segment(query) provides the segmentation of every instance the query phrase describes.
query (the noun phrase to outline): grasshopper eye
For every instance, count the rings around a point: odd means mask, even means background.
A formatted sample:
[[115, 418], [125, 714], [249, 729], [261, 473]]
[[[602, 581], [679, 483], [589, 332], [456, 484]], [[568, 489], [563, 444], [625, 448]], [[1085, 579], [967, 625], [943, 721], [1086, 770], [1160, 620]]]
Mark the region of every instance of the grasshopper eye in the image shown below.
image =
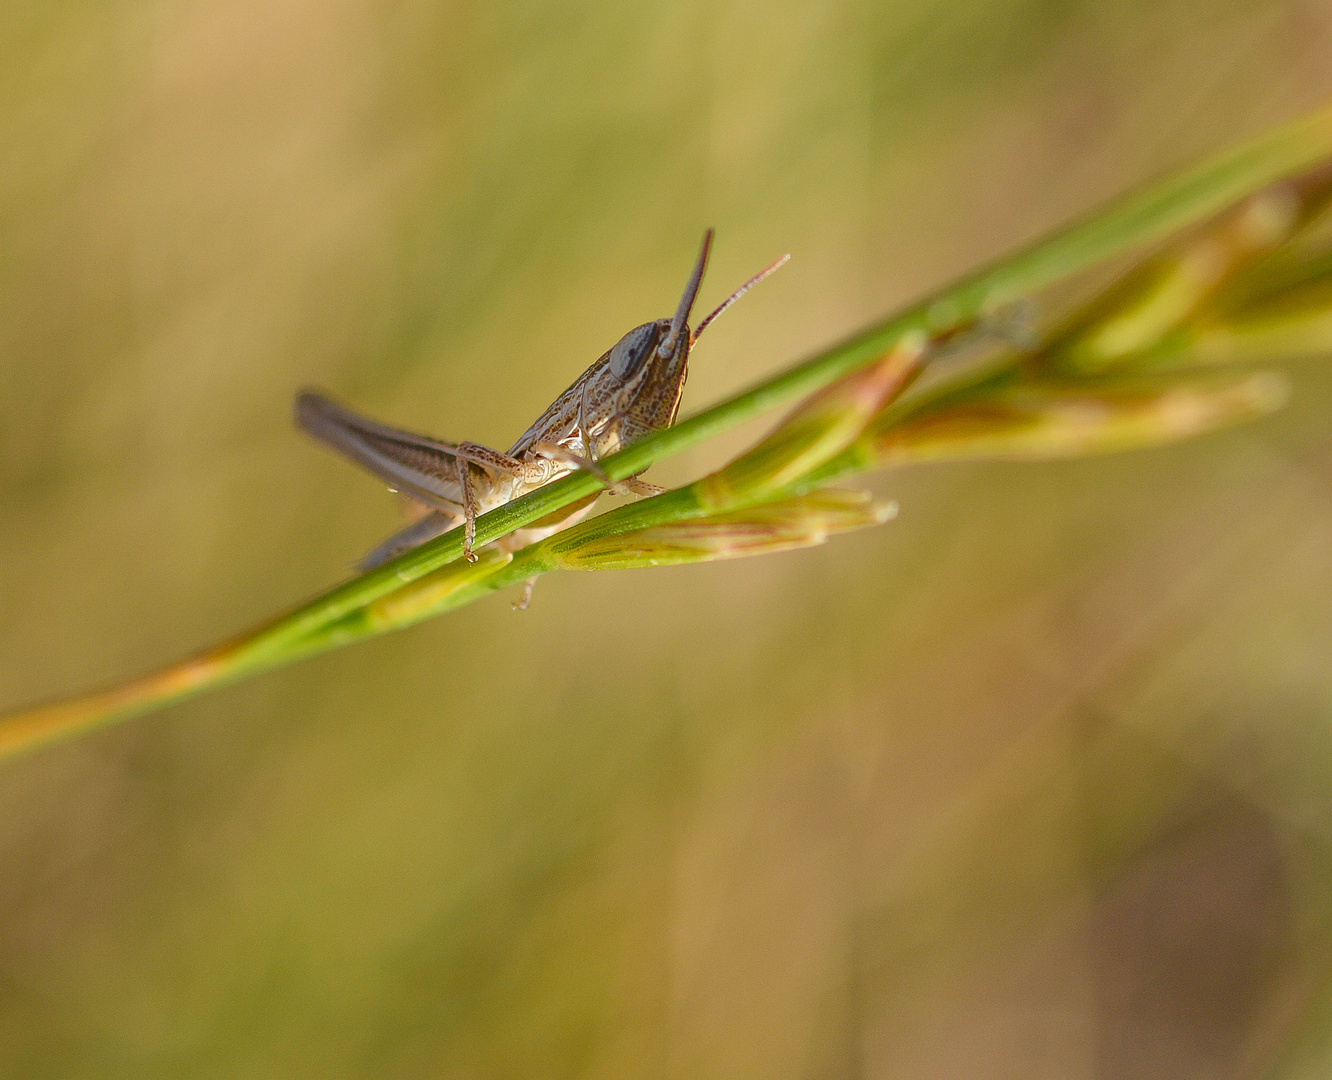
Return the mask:
[[641, 325], [627, 333], [611, 350], [609, 364], [611, 372], [622, 381], [627, 380], [640, 370], [651, 352], [657, 335], [658, 324], [654, 322]]

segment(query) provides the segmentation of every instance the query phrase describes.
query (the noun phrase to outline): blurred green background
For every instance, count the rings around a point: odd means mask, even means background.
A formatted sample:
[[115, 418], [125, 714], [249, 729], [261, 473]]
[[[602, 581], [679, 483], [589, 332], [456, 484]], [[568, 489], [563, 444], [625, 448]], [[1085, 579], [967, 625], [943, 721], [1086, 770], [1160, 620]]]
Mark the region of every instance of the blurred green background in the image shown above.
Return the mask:
[[[522, 616], [501, 599], [0, 767], [0, 1075], [20, 1077], [1223, 1077], [1324, 1075], [1332, 1053], [1332, 372], [1296, 365], [1293, 405], [1264, 423], [1161, 451], [1057, 464], [929, 467], [875, 479], [904, 508], [897, 523], [804, 552], [732, 564], [545, 578]], [[673, 309], [704, 226], [719, 230], [703, 307], [787, 249], [793, 263], [725, 317], [696, 352], [685, 410], [714, 401], [1154, 173], [1237, 141], [1332, 96], [1332, 9], [1315, 0], [963, 0], [946, 3], [525, 3], [8, 0], [0, 15], [0, 706], [16, 706], [138, 672], [233, 633], [330, 585], [401, 520], [381, 486], [292, 431], [292, 393], [314, 383], [397, 425], [505, 446], [621, 332]], [[684, 480], [718, 459], [715, 446], [653, 470], [658, 484]]]

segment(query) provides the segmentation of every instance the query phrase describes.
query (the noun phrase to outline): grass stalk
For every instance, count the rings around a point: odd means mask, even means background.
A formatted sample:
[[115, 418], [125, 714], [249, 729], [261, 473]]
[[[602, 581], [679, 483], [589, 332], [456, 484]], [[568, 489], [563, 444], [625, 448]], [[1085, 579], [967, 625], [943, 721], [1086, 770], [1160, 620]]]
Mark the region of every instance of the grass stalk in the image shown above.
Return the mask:
[[[808, 398], [904, 349], [908, 352], [944, 339], [1111, 258], [1137, 252], [1211, 218], [1255, 192], [1332, 159], [1332, 107], [1274, 129], [1203, 164], [1150, 183], [1009, 256], [967, 276], [762, 383], [625, 448], [600, 463], [611, 480], [620, 480], [782, 405]], [[561, 566], [561, 556], [578, 546], [714, 515], [716, 529], [738, 528], [735, 513], [718, 504], [732, 489], [706, 480], [614, 510], [512, 555], [488, 551], [477, 565], [462, 563], [462, 536], [459, 528], [347, 582], [231, 641], [149, 675], [85, 696], [0, 717], [0, 757], [71, 736], [318, 653], [422, 621]], [[838, 431], [825, 436], [820, 460], [783, 453], [789, 470], [761, 492], [764, 500], [782, 499], [878, 463], [853, 438], [857, 431]], [[601, 484], [590, 474], [577, 472], [483, 515], [476, 524], [479, 548], [595, 492]], [[920, 412], [920, 402], [881, 413], [877, 426]], [[989, 377], [999, 386], [1023, 360], [1016, 352], [1005, 368]], [[804, 534], [774, 527], [774, 551], [780, 535], [797, 544]], [[807, 471], [802, 481], [793, 476], [791, 460]], [[809, 508], [791, 502], [786, 511], [797, 516]], [[809, 543], [824, 535], [810, 524]], [[946, 389], [927, 400], [944, 400]]]

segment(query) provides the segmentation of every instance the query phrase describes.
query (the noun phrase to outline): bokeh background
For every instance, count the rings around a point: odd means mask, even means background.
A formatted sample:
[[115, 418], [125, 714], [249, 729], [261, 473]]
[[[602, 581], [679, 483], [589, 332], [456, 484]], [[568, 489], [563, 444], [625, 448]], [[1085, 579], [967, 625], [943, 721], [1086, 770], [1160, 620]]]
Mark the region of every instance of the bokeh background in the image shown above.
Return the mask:
[[[1293, 367], [1294, 402], [1273, 420], [1170, 449], [1059, 464], [929, 466], [872, 481], [903, 504], [898, 522], [812, 550], [734, 564], [544, 578], [523, 615], [499, 599], [0, 767], [0, 1075], [19, 1077], [1206, 1078], [1325, 1075], [1332, 1043], [1332, 371], [1312, 361]], [[710, 403], [1154, 173], [1230, 144], [1332, 97], [1332, 8], [1323, 0], [1012, 0], [662, 3], [402, 0], [7, 0], [0, 21], [0, 706], [16, 706], [133, 674], [243, 629], [335, 582], [401, 519], [382, 487], [292, 431], [292, 393], [316, 383], [401, 426], [503, 446], [627, 327], [672, 311], [704, 226], [719, 230], [704, 306], [787, 249], [794, 261], [711, 330], [696, 355], [685, 409]], [[649, 479], [679, 482], [717, 460], [716, 447], [662, 465]]]

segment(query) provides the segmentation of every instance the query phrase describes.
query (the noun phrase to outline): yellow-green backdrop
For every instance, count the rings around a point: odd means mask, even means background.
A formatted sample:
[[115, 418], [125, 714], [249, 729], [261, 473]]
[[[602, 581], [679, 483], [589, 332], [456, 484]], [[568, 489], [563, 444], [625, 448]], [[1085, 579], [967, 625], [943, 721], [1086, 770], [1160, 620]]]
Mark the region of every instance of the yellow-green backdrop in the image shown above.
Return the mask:
[[[0, 1077], [1151, 1078], [1321, 1075], [1332, 1055], [1332, 374], [1314, 360], [1294, 367], [1294, 403], [1274, 420], [1171, 449], [1061, 464], [926, 467], [874, 481], [903, 505], [898, 522], [817, 549], [738, 564], [545, 578], [525, 615], [500, 599], [0, 767]], [[1315, 0], [1030, 0], [451, 4], [424, 0], [7, 0], [0, 26], [0, 707], [70, 692], [141, 670], [228, 635], [329, 585], [400, 520], [383, 488], [292, 431], [292, 393], [315, 383], [401, 426], [503, 446], [626, 328], [672, 311], [704, 226], [719, 231], [704, 306], [787, 249], [793, 262], [717, 324], [696, 352], [685, 409], [713, 401], [1134, 183], [1323, 102], [1332, 92], [1332, 10]], [[673, 461], [649, 479], [680, 481], [716, 459], [714, 450]]]

